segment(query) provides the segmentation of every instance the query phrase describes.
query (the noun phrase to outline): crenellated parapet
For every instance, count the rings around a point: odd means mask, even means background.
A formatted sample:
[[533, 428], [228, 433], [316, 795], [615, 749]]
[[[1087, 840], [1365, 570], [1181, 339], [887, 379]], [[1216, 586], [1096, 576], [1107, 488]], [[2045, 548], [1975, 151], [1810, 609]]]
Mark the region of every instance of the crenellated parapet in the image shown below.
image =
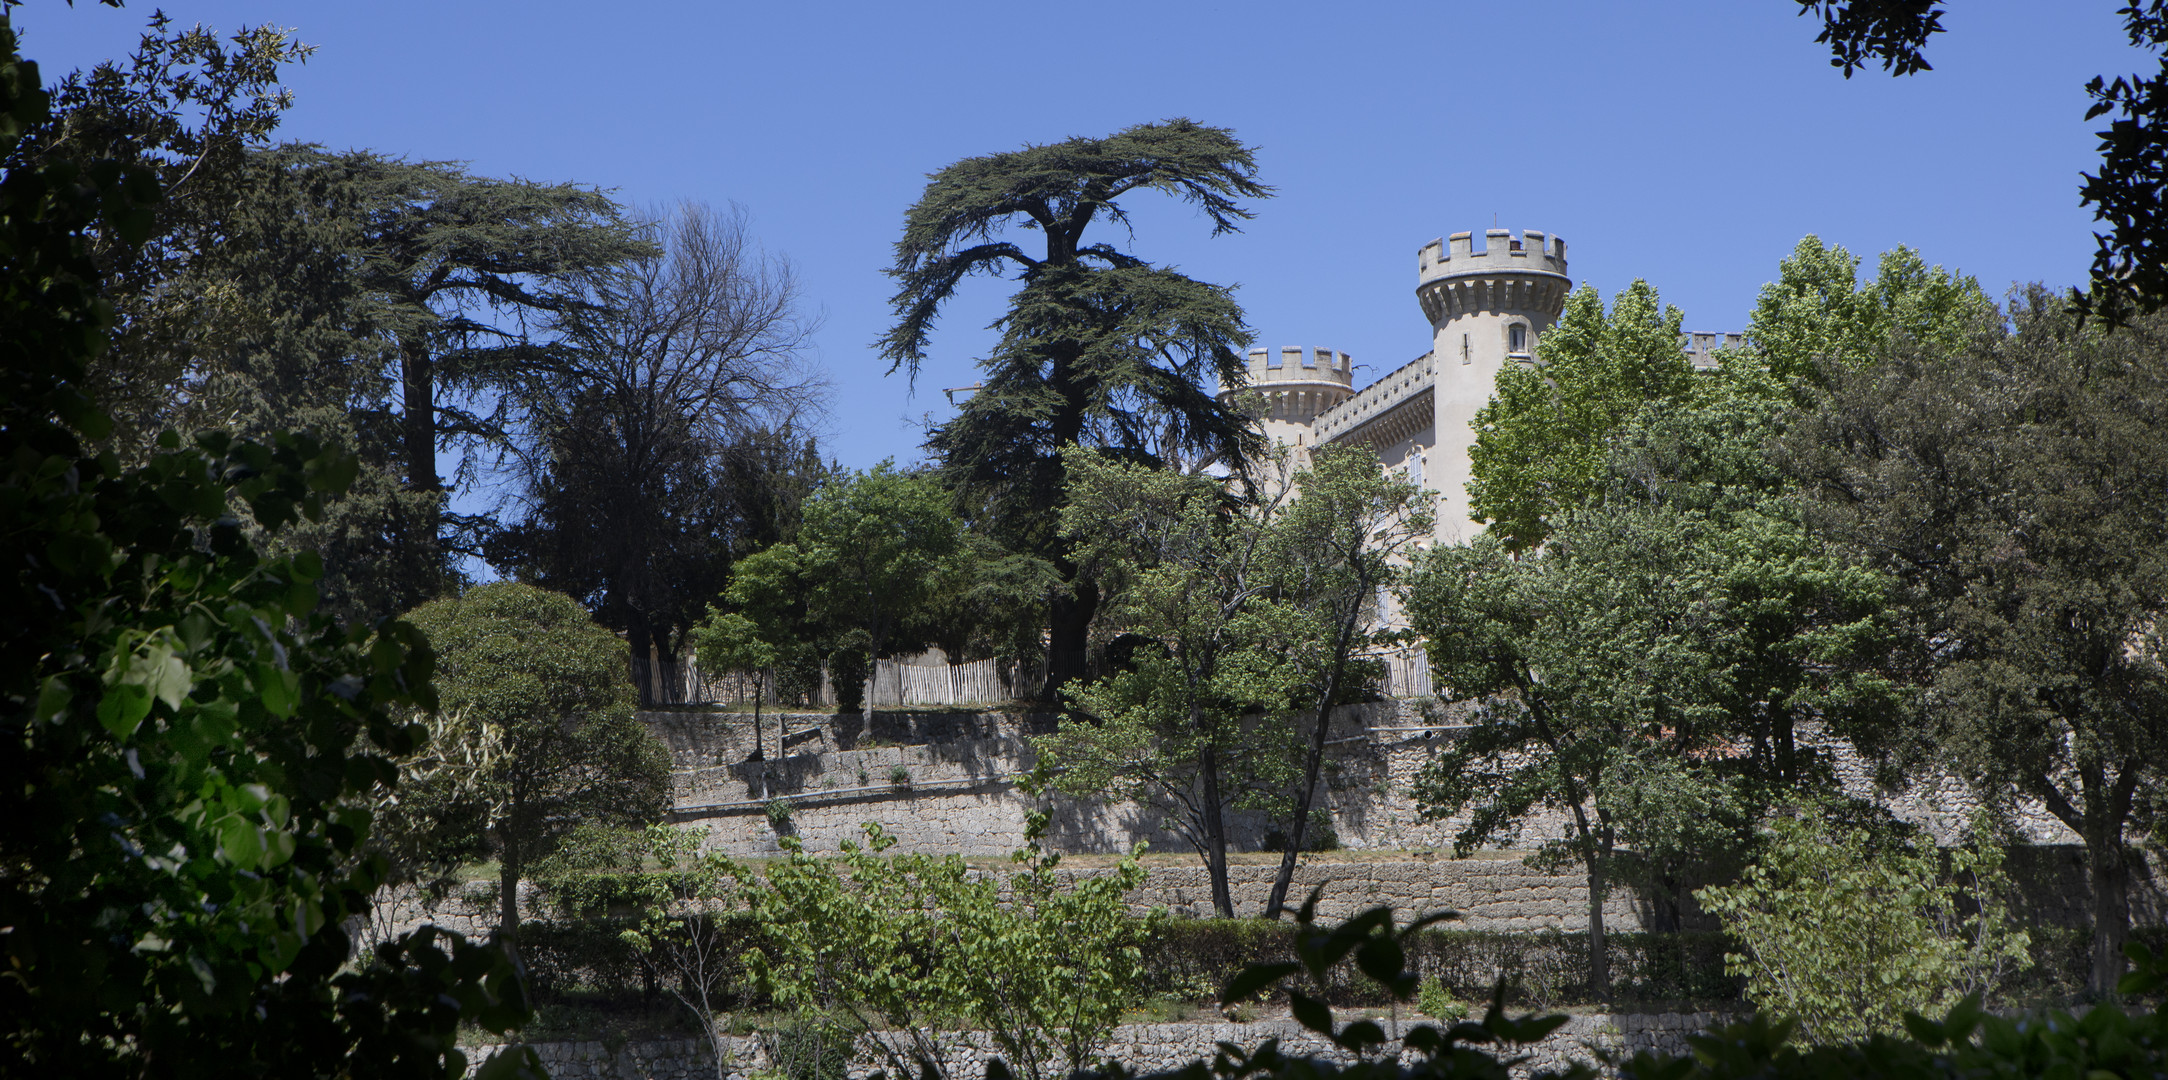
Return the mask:
[[1220, 398], [1231, 405], [1239, 402], [1265, 426], [1268, 435], [1297, 446], [1307, 442], [1306, 428], [1317, 415], [1333, 408], [1353, 394], [1351, 356], [1333, 349], [1290, 346], [1276, 349], [1252, 348], [1248, 354], [1247, 384], [1239, 391], [1221, 391]]
[[1248, 351], [1248, 375], [1250, 386], [1255, 388], [1269, 382], [1329, 382], [1344, 386], [1352, 386], [1352, 363], [1348, 354], [1324, 347], [1311, 348], [1289, 346], [1276, 349], [1256, 347]]
[[1565, 241], [1538, 231], [1487, 230], [1483, 250], [1474, 250], [1472, 232], [1462, 232], [1428, 243], [1419, 250], [1418, 299], [1434, 327], [1470, 314], [1517, 312], [1539, 315], [1546, 321], [1556, 319], [1573, 284], [1568, 274]]
[[1429, 406], [1436, 377], [1435, 356], [1427, 354], [1389, 373], [1315, 420], [1315, 443], [1344, 441], [1360, 432], [1359, 441], [1374, 445], [1392, 445], [1431, 424]]

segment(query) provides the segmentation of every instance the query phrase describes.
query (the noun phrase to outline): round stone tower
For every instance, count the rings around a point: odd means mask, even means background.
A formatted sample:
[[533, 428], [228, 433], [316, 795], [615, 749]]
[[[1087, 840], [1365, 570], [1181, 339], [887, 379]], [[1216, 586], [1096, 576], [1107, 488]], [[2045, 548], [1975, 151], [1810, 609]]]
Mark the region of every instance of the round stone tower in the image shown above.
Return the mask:
[[1420, 248], [1417, 297], [1433, 328], [1433, 358], [1435, 365], [1435, 464], [1430, 486], [1440, 492], [1438, 538], [1456, 543], [1472, 537], [1479, 528], [1468, 519], [1469, 452], [1475, 440], [1473, 417], [1491, 398], [1497, 373], [1510, 363], [1534, 365], [1539, 336], [1557, 321], [1570, 288], [1564, 240], [1536, 231], [1487, 230], [1483, 250], [1473, 250], [1472, 233], [1460, 232]]
[[1221, 391], [1222, 402], [1245, 405], [1268, 439], [1296, 448], [1297, 466], [1301, 464], [1313, 439], [1311, 425], [1317, 416], [1353, 395], [1351, 362], [1349, 355], [1327, 348], [1284, 347], [1279, 349], [1253, 348], [1248, 352], [1248, 384], [1239, 391]]

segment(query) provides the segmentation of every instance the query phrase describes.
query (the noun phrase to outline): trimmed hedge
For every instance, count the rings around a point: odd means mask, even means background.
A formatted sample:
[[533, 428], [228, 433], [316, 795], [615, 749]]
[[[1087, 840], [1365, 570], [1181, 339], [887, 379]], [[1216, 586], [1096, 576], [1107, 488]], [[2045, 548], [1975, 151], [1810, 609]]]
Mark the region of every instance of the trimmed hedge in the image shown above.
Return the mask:
[[[1439, 980], [1456, 999], [1486, 1001], [1500, 977], [1506, 980], [1508, 1002], [1534, 1008], [1590, 1003], [1587, 936], [1583, 933], [1517, 933], [1431, 929], [1408, 942], [1406, 967], [1426, 980]], [[1183, 919], [1164, 923], [1147, 966], [1155, 975], [1152, 993], [1203, 1000], [1214, 999], [1225, 982], [1247, 964], [1292, 960], [1292, 924], [1242, 920]], [[1710, 932], [1659, 934], [1635, 932], [1606, 935], [1615, 1002], [1728, 1002], [1740, 1000], [1741, 981], [1723, 974], [1723, 955], [1733, 944], [1726, 935]], [[1336, 972], [1326, 997], [1335, 1005], [1381, 1005], [1387, 1002], [1376, 984], [1349, 970]]]
[[[1409, 941], [1407, 967], [1427, 980], [1438, 980], [1457, 1000], [1487, 1001], [1497, 980], [1505, 978], [1508, 1003], [1530, 1010], [1590, 1004], [1586, 934], [1554, 932], [1526, 934], [1432, 929]], [[634, 922], [621, 916], [557, 921], [529, 920], [521, 929], [521, 951], [530, 973], [530, 990], [538, 1004], [608, 1000], [654, 1007], [664, 990], [619, 935]], [[1248, 964], [1292, 959], [1292, 924], [1254, 920], [1174, 919], [1163, 921], [1147, 945], [1145, 996], [1214, 1002], [1229, 978]], [[1607, 934], [1615, 1004], [1740, 1004], [1742, 980], [1724, 974], [1724, 956], [1736, 943], [1717, 932], [1647, 933]], [[2086, 931], [2034, 928], [2034, 968], [2012, 979], [1999, 1005], [2024, 1005], [2076, 999], [2083, 990], [2088, 962]], [[1336, 972], [1326, 1000], [1341, 1006], [1385, 1005], [1377, 985], [1346, 969]], [[766, 1008], [734, 962], [721, 975], [719, 990], [734, 1008]], [[761, 945], [764, 934], [751, 919], [729, 917], [730, 957]], [[2135, 928], [2131, 939], [2168, 955], [2168, 927]]]

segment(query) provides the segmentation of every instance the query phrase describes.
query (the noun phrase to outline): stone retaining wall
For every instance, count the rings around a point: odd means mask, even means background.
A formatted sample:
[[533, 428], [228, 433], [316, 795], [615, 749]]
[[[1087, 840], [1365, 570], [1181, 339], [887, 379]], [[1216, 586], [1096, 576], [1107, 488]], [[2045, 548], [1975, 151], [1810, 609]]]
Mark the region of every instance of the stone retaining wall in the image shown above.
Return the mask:
[[[1116, 1029], [1106, 1053], [1139, 1073], [1171, 1069], [1195, 1060], [1209, 1060], [1222, 1040], [1249, 1048], [1275, 1036], [1287, 1052], [1348, 1061], [1352, 1058], [1322, 1038], [1285, 1019], [1268, 1019], [1246, 1024], [1228, 1022], [1125, 1025]], [[1561, 1068], [1573, 1061], [1595, 1062], [1595, 1047], [1627, 1055], [1644, 1050], [1680, 1055], [1686, 1053], [1685, 1035], [1726, 1022], [1730, 1018], [1714, 1013], [1606, 1014], [1571, 1017], [1565, 1026], [1540, 1042], [1517, 1049], [1529, 1059], [1513, 1071], [1523, 1077], [1536, 1070]], [[555, 1080], [696, 1080], [717, 1076], [708, 1044], [695, 1040], [611, 1044], [600, 1042], [539, 1043], [534, 1046]], [[747, 1080], [771, 1067], [760, 1039], [748, 1036], [724, 1039], [728, 1080]], [[958, 1077], [983, 1077], [983, 1060], [991, 1054], [991, 1042], [981, 1032], [958, 1032], [946, 1037], [953, 1050], [949, 1062]], [[862, 1054], [848, 1072], [856, 1080], [868, 1076], [877, 1068], [871, 1058]]]
[[[1041, 714], [880, 712], [869, 726], [856, 714], [788, 714], [781, 728], [801, 733], [790, 754], [750, 762], [750, 714], [646, 713], [641, 715], [675, 757], [677, 820], [703, 833], [707, 847], [745, 856], [772, 856], [781, 850], [764, 806], [776, 798], [792, 803], [788, 829], [812, 850], [829, 850], [874, 820], [899, 837], [902, 850], [1001, 856], [1023, 845], [1026, 816], [1035, 809], [1050, 813], [1049, 846], [1071, 853], [1120, 852], [1143, 840], [1159, 851], [1189, 850], [1158, 807], [1063, 798], [1033, 799], [1013, 783], [1036, 762], [1028, 736], [1049, 730], [1055, 719]], [[1426, 822], [1409, 794], [1417, 777], [1460, 730], [1428, 723], [1411, 701], [1349, 706], [1335, 717], [1327, 766], [1326, 805], [1340, 846], [1353, 850], [1444, 850], [1466, 823], [1465, 815]], [[1947, 843], [1960, 835], [1975, 804], [1961, 782], [1947, 778], [1895, 793], [1876, 790], [1871, 766], [1843, 745], [1823, 740], [1847, 792], [1879, 801]], [[2077, 838], [2035, 803], [2023, 803], [2014, 814], [2019, 833], [2034, 844], [2068, 844]], [[1567, 832], [1565, 812], [1538, 813], [1498, 846], [1526, 851]], [[1264, 847], [1271, 823], [1239, 814], [1229, 824], [1233, 850], [1254, 851]], [[773, 751], [778, 725], [766, 720], [765, 744]], [[899, 768], [907, 781], [891, 780]]]
[[[1393, 907], [1400, 922], [1444, 908], [1464, 912], [1449, 928], [1493, 931], [1586, 930], [1588, 913], [1585, 880], [1572, 873], [1554, 874], [1531, 868], [1518, 857], [1457, 859], [1437, 858], [1389, 862], [1308, 862], [1297, 867], [1290, 896], [1296, 904], [1319, 884], [1325, 886], [1318, 910], [1321, 918], [1336, 922], [1379, 904]], [[408, 895], [384, 905], [386, 922], [396, 933], [427, 922], [464, 933], [486, 932], [498, 918], [492, 890], [485, 884], [464, 895], [433, 902]], [[1152, 865], [1144, 884], [1130, 895], [1132, 910], [1139, 914], [1160, 906], [1179, 916], [1206, 917], [1213, 915], [1207, 875], [1201, 865]], [[1238, 916], [1261, 915], [1277, 866], [1265, 864], [1230, 865], [1230, 884]], [[1641, 930], [1644, 922], [1638, 901], [1627, 889], [1614, 890], [1605, 907], [1607, 929], [1615, 931]], [[538, 890], [522, 885], [522, 909], [531, 919], [552, 917]], [[1079, 877], [1099, 876], [1112, 870], [1080, 869], [1070, 872]]]

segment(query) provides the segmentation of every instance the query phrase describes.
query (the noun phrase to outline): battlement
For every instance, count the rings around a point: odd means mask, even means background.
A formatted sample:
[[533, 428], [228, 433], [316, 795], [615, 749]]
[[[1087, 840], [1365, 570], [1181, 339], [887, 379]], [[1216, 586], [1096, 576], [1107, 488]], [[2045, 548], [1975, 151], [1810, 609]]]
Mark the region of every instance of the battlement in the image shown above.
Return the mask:
[[1352, 363], [1348, 354], [1324, 347], [1309, 348], [1290, 346], [1277, 349], [1258, 347], [1250, 349], [1248, 355], [1248, 376], [1250, 386], [1254, 388], [1266, 383], [1291, 382], [1325, 382], [1347, 387], [1352, 386]]
[[1365, 427], [1431, 391], [1436, 381], [1437, 368], [1433, 353], [1426, 354], [1387, 374], [1351, 397], [1319, 415], [1315, 423], [1315, 443], [1322, 444], [1333, 441]]
[[1491, 229], [1484, 232], [1484, 248], [1476, 250], [1473, 232], [1462, 232], [1429, 242], [1419, 250], [1419, 284], [1467, 274], [1534, 273], [1568, 276], [1565, 240], [1534, 230]]
[[1698, 370], [1710, 370], [1719, 366], [1718, 350], [1741, 348], [1745, 345], [1744, 335], [1738, 333], [1690, 332], [1682, 335], [1682, 348], [1690, 363]]
[[1461, 232], [1423, 246], [1419, 251], [1418, 301], [1435, 328], [1478, 312], [1530, 314], [1544, 324], [1558, 317], [1572, 283], [1567, 271], [1564, 240], [1536, 231], [1487, 230], [1484, 250], [1473, 250], [1473, 233]]

